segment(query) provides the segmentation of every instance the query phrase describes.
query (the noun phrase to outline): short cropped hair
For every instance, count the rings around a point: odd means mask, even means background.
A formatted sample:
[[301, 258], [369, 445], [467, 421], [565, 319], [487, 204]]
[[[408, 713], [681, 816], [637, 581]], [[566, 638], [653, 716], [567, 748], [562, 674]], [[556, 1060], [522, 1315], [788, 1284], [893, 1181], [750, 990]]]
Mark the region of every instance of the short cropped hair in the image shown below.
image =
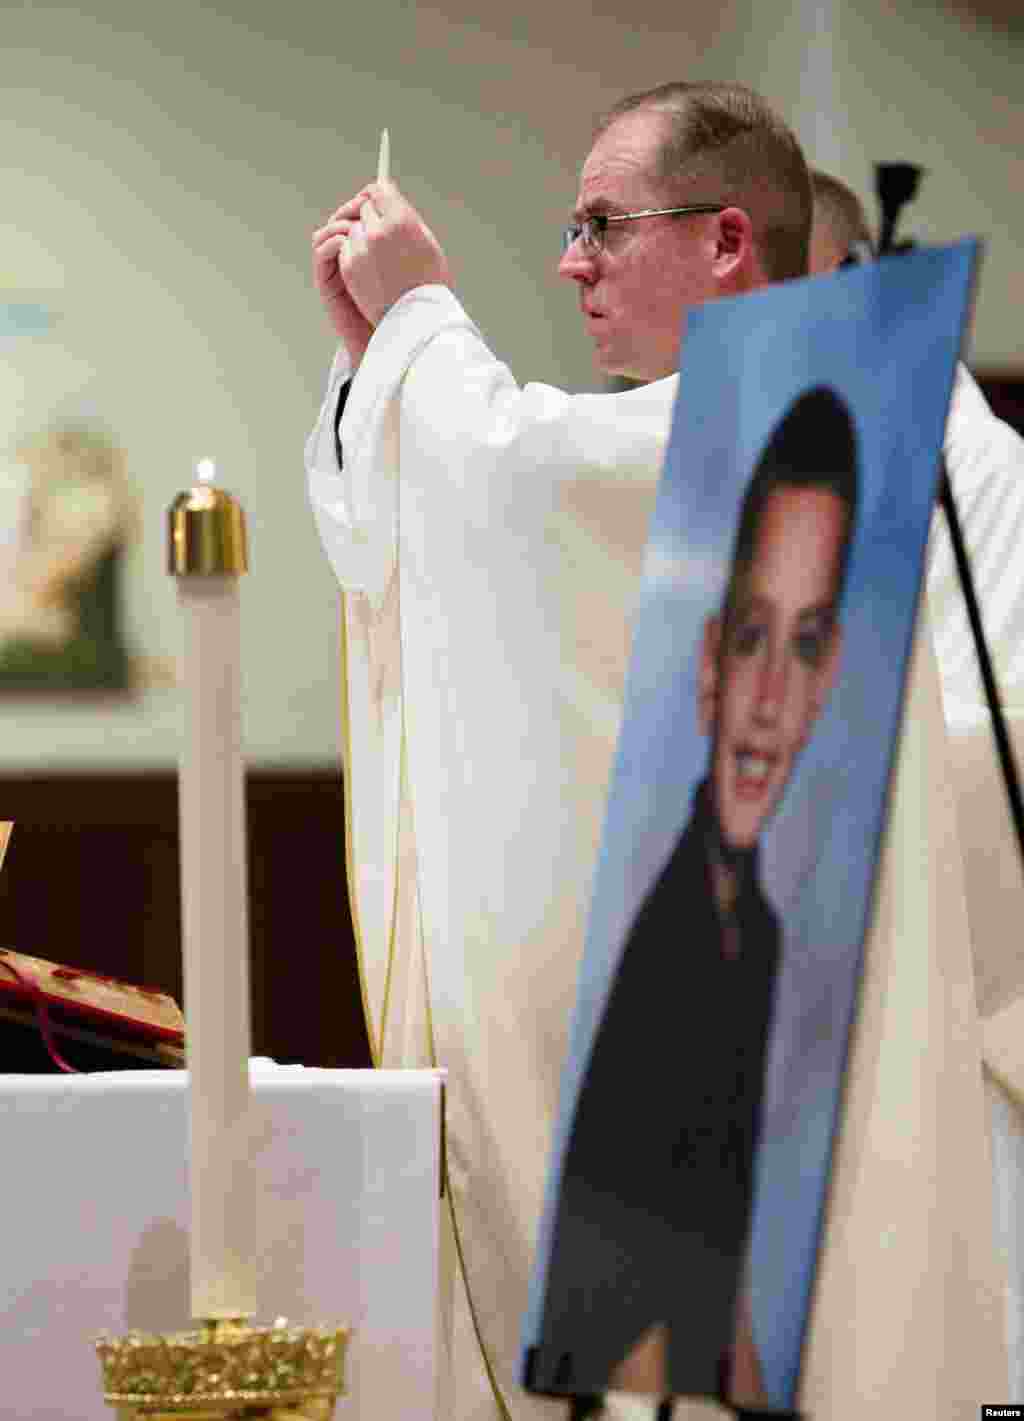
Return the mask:
[[824, 222], [841, 250], [850, 251], [857, 244], [863, 244], [873, 251], [874, 239], [862, 204], [856, 193], [839, 179], [819, 169], [811, 169], [811, 179], [815, 216]]
[[772, 432], [749, 483], [742, 502], [733, 551], [725, 608], [727, 620], [732, 615], [740, 581], [753, 564], [760, 522], [770, 497], [781, 488], [823, 490], [839, 497], [847, 514], [836, 585], [835, 608], [841, 602], [858, 504], [858, 441], [848, 405], [832, 387], [822, 385], [812, 388], [798, 397]]
[[767, 276], [775, 281], [807, 274], [813, 209], [808, 169], [795, 134], [756, 91], [738, 83], [672, 82], [623, 98], [598, 120], [597, 137], [621, 117], [639, 111], [653, 111], [666, 115], [667, 131], [658, 153], [655, 177], [702, 201], [722, 201], [743, 208], [751, 218], [756, 246]]

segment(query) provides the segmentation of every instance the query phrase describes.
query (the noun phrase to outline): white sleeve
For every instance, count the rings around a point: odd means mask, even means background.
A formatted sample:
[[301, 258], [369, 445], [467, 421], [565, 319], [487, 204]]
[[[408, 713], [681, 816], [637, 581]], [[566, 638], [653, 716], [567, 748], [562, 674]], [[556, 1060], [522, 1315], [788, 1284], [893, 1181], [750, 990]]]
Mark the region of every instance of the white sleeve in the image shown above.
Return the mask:
[[350, 491], [337, 457], [335, 432], [339, 401], [344, 385], [352, 379], [351, 365], [344, 347], [340, 346], [334, 358], [329, 374], [326, 394], [316, 423], [307, 438], [304, 451], [308, 493], [322, 542], [341, 585], [346, 588], [358, 585], [360, 542], [354, 520]]
[[[400, 400], [408, 371], [424, 347], [447, 330], [456, 330], [460, 338], [418, 385], [423, 398], [416, 402], [427, 430], [441, 430], [450, 451], [449, 469], [456, 460], [463, 468], [472, 465], [474, 446], [489, 439], [474, 398], [474, 367], [486, 366], [492, 382], [516, 390], [510, 374], [491, 354], [453, 294], [445, 287], [422, 287], [405, 294], [389, 311], [376, 328], [355, 378], [341, 351], [333, 364], [320, 417], [305, 446], [309, 494], [321, 539], [343, 590], [365, 594], [374, 608], [381, 607], [396, 563]], [[336, 440], [335, 427], [341, 388], [349, 377], [352, 381]], [[431, 438], [412, 432], [413, 455]], [[344, 454], [339, 465], [338, 441]]]
[[[947, 466], [968, 552], [986, 634], [1005, 705], [1024, 707], [1024, 439], [992, 412], [974, 380], [961, 365], [958, 370], [946, 431], [945, 448]], [[933, 519], [927, 582], [930, 617], [948, 717], [977, 716], [984, 701], [974, 645], [944, 513], [938, 508]]]
[[624, 393], [571, 395], [541, 382], [519, 386], [507, 366], [497, 359], [453, 293], [443, 286], [423, 286], [406, 293], [379, 322], [352, 384], [340, 426], [343, 467], [338, 467], [332, 422], [343, 375], [336, 364], [321, 420], [307, 443], [310, 494], [324, 546], [344, 589], [364, 592], [375, 608], [382, 604], [397, 558], [397, 487], [400, 456], [403, 489], [429, 486], [431, 499], [469, 525], [532, 524], [561, 481], [597, 476], [617, 481], [658, 477], [676, 378]]

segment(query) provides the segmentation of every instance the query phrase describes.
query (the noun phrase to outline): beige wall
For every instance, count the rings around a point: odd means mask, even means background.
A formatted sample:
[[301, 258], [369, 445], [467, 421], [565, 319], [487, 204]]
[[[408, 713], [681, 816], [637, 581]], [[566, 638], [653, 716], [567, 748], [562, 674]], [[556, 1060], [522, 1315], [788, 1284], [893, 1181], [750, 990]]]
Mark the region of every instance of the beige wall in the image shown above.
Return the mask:
[[[1010, 105], [1011, 46], [929, 11], [893, 22], [880, 48], [881, 3], [831, 4], [684, 6], [676, 0], [562, 0], [481, 11], [478, 0], [379, 0], [358, 10], [314, 1], [158, 5], [106, 0], [98, 19], [40, 0], [2, 10], [3, 125], [0, 282], [10, 294], [44, 292], [62, 316], [54, 335], [0, 351], [0, 446], [56, 413], [101, 415], [126, 448], [143, 500], [144, 532], [130, 559], [127, 612], [134, 649], [151, 658], [173, 658], [179, 641], [173, 589], [163, 571], [163, 512], [202, 454], [217, 457], [223, 483], [241, 494], [249, 516], [254, 568], [245, 586], [245, 743], [254, 762], [318, 762], [336, 757], [337, 598], [305, 501], [300, 448], [319, 401], [331, 343], [308, 280], [308, 232], [331, 206], [371, 172], [381, 125], [391, 127], [395, 175], [445, 239], [467, 306], [517, 374], [582, 387], [595, 385], [572, 294], [553, 278], [557, 242], [594, 112], [625, 90], [676, 76], [734, 74], [762, 88], [826, 146], [821, 156], [864, 184], [872, 155], [919, 157], [934, 169], [912, 223], [922, 235], [947, 236], [979, 224], [996, 233], [982, 289], [976, 355], [985, 362], [1019, 360], [1021, 344], [1006, 294], [1016, 280], [1020, 161], [1011, 141], [1024, 104]], [[176, 754], [178, 693], [156, 689], [118, 710], [16, 702], [0, 706], [0, 766], [170, 763]], [[832, 65], [845, 103], [822, 127], [815, 92]], [[958, 109], [978, 107], [983, 135], [997, 144], [981, 151]], [[820, 33], [810, 76], [800, 44], [817, 22]], [[913, 76], [925, 54], [931, 83]], [[882, 97], [890, 101], [891, 124], [878, 115]], [[843, 46], [819, 42], [833, 26]]]
[[1024, 331], [1020, 315], [1024, 294], [1024, 95], [1020, 82], [1024, 57], [1024, 12], [1019, 8], [1016, 29], [984, 23], [968, 25], [949, 0], [902, 0], [897, 6], [882, 0], [849, 0], [839, 16], [837, 54], [840, 93], [846, 118], [844, 137], [849, 178], [863, 191], [871, 190], [873, 161], [881, 157], [912, 159], [928, 169], [918, 200], [907, 210], [906, 233], [925, 241], [946, 241], [967, 233], [980, 234], [985, 241], [970, 357], [978, 367], [1024, 366]]

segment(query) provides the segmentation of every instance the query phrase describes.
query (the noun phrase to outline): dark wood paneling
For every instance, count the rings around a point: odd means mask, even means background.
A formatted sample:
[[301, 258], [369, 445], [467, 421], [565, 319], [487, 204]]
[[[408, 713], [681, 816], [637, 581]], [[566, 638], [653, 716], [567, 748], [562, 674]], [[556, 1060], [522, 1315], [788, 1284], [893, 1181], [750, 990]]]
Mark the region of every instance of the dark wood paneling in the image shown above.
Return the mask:
[[[0, 882], [0, 945], [158, 988], [181, 1000], [180, 914], [176, 777], [171, 772], [62, 774], [0, 777], [0, 816], [17, 822]], [[343, 796], [339, 770], [250, 772], [246, 782], [254, 1052], [282, 1061], [324, 1066], [362, 1067], [369, 1064], [344, 866]]]

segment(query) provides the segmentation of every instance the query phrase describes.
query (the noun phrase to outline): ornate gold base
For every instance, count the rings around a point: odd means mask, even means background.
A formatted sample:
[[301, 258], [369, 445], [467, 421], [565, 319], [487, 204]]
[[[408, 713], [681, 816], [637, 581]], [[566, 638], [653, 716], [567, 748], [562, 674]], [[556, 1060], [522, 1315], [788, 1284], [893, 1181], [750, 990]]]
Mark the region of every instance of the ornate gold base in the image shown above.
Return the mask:
[[117, 1407], [116, 1412], [117, 1421], [180, 1421], [184, 1414], [192, 1421], [329, 1421], [334, 1409], [334, 1401], [309, 1403], [300, 1407], [247, 1408], [242, 1410], [220, 1411], [156, 1411]]
[[196, 1331], [161, 1335], [131, 1333], [121, 1339], [101, 1338], [95, 1343], [102, 1367], [105, 1401], [116, 1410], [118, 1421], [179, 1421], [183, 1416], [195, 1421], [329, 1421], [337, 1398], [344, 1391], [343, 1362], [349, 1334], [346, 1328], [327, 1329], [293, 1328], [282, 1318], [269, 1328], [254, 1328], [243, 1318], [204, 1321]]
[[248, 1407], [226, 1411], [220, 1410], [156, 1411], [131, 1407], [117, 1407], [116, 1412], [117, 1421], [167, 1421], [181, 1421], [183, 1414], [191, 1421], [330, 1421], [335, 1405], [334, 1400], [315, 1400], [304, 1404], [285, 1407]]

